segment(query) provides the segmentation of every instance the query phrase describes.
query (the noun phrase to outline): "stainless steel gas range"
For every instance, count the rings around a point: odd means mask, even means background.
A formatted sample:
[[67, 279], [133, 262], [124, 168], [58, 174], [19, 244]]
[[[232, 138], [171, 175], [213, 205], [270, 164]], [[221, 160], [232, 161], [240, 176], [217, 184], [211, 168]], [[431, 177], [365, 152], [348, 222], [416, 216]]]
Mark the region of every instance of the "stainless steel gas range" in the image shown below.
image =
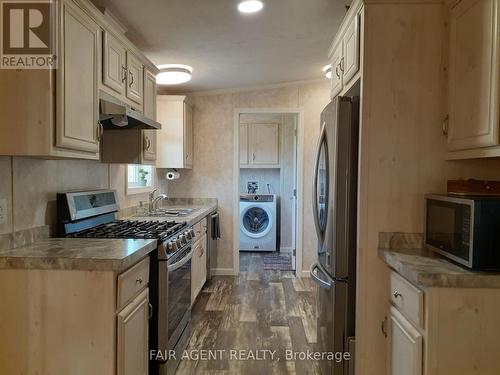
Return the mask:
[[173, 374], [178, 361], [169, 361], [165, 354], [173, 350], [177, 353], [182, 352], [190, 332], [191, 302], [191, 261], [193, 252], [192, 243], [196, 232], [185, 223], [177, 223], [173, 221], [160, 221], [154, 218], [148, 221], [126, 220], [116, 220], [118, 205], [115, 191], [111, 190], [90, 191], [61, 193], [57, 195], [57, 203], [59, 235], [74, 238], [113, 238], [136, 239], [157, 239], [157, 250], [150, 254], [150, 302], [154, 308], [150, 321], [150, 352], [148, 356], [150, 360], [149, 374]]

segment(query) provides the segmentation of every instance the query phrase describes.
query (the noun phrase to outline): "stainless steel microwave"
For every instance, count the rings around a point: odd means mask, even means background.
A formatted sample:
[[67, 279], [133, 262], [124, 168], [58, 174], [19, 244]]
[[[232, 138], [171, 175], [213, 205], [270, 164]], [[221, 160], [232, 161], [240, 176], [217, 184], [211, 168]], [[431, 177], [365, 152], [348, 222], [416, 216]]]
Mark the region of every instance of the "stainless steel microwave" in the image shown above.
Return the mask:
[[462, 265], [472, 269], [490, 271], [500, 271], [500, 197], [485, 196], [475, 197], [459, 197], [444, 195], [427, 195], [426, 202], [425, 244], [428, 248]]

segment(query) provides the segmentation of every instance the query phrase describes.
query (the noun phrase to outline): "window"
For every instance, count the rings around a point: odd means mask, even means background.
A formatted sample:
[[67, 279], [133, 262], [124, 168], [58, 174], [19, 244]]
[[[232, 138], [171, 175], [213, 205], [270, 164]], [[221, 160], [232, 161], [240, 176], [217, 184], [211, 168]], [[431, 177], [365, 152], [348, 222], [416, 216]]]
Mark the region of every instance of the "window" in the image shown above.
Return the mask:
[[142, 193], [151, 191], [154, 185], [154, 170], [153, 166], [147, 165], [139, 165], [131, 164], [127, 166], [127, 187], [126, 191], [127, 195], [134, 194]]

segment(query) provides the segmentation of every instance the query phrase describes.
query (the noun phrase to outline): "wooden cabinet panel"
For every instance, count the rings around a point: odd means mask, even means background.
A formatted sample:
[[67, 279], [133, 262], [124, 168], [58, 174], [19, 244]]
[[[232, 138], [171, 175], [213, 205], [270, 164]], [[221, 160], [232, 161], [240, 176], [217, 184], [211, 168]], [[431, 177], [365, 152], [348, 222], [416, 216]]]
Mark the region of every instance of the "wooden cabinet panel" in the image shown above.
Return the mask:
[[[155, 75], [151, 72], [145, 69], [144, 72], [144, 99], [143, 112], [145, 116], [152, 119], [156, 119], [156, 92], [157, 88]], [[156, 160], [157, 139], [157, 130], [143, 130], [144, 143], [143, 160], [154, 161]]]
[[192, 281], [191, 288], [192, 304], [194, 303], [198, 295], [206, 282], [207, 275], [207, 271], [206, 267], [207, 263], [207, 237], [205, 233], [204, 235], [197, 240], [194, 245], [194, 249], [192, 263]]
[[[349, 25], [343, 38], [343, 43], [344, 49], [343, 58], [341, 61], [341, 68], [343, 75], [343, 85], [346, 85], [357, 72], [358, 72], [359, 68], [360, 39], [359, 32], [359, 15], [356, 15], [351, 21]], [[332, 76], [336, 73], [332, 69]]]
[[127, 78], [126, 97], [135, 103], [139, 105], [139, 108], [142, 112], [143, 96], [143, 68], [142, 64], [138, 58], [133, 55], [129, 50], [126, 54], [127, 60], [127, 67], [128, 71]]
[[117, 331], [117, 375], [146, 375], [148, 374], [149, 324], [149, 290], [147, 289], [135, 299], [118, 314]]
[[188, 103], [184, 103], [184, 163], [186, 168], [192, 168], [193, 162], [193, 109]]
[[389, 329], [390, 353], [390, 375], [422, 375], [422, 362], [423, 358], [422, 353], [422, 335], [392, 306], [390, 309], [390, 325]]
[[97, 131], [97, 125], [99, 113], [98, 96], [98, 82], [100, 75], [101, 28], [79, 8], [67, 1], [63, 7], [62, 44], [62, 50], [60, 54], [62, 60], [61, 64], [62, 68], [58, 70], [58, 115], [56, 133], [56, 145], [63, 148], [94, 153], [99, 153], [99, 147]]
[[424, 292], [411, 284], [395, 272], [391, 272], [390, 277], [390, 299], [393, 305], [397, 307], [412, 323], [419, 327], [424, 328]]
[[250, 163], [256, 166], [259, 165], [274, 165], [279, 166], [279, 124], [252, 124], [250, 127]]
[[126, 57], [126, 51], [122, 44], [111, 34], [107, 31], [104, 31], [103, 36], [103, 84], [105, 85], [120, 95], [124, 95], [127, 76]]
[[338, 95], [341, 91], [343, 86], [341, 65], [342, 61], [343, 51], [343, 41], [340, 41], [336, 48], [335, 48], [331, 57], [332, 72], [331, 81], [331, 97], [333, 98]]
[[244, 167], [248, 165], [249, 161], [248, 154], [248, 131], [249, 125], [247, 124], [240, 124], [239, 132], [239, 136], [240, 158], [240, 166]]
[[500, 40], [498, 27], [499, 17], [498, 0], [462, 0], [451, 10], [450, 31], [450, 60], [449, 83], [449, 117], [448, 146], [449, 150], [462, 150], [499, 145], [498, 127], [499, 89], [499, 46]]

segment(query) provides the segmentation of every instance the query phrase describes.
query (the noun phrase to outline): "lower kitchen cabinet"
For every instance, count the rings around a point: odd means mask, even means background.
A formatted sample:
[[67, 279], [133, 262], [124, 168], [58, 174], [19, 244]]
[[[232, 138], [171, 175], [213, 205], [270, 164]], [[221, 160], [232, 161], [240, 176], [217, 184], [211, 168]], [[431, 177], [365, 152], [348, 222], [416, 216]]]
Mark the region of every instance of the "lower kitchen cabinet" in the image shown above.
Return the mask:
[[400, 313], [394, 307], [390, 307], [390, 324], [389, 328], [390, 352], [390, 375], [418, 375], [422, 374], [422, 334]]
[[149, 289], [146, 289], [131, 302], [118, 314], [117, 323], [117, 375], [148, 375], [148, 344], [149, 337], [148, 332], [150, 308], [149, 299]]
[[149, 261], [147, 256], [124, 272], [119, 274], [111, 270], [4, 269], [0, 270], [0, 294], [2, 298], [0, 305], [0, 374], [23, 374], [84, 375], [95, 374], [148, 375], [148, 331], [150, 308], [148, 297]]
[[390, 301], [387, 318], [382, 324], [382, 331], [388, 339], [388, 352], [389, 375], [426, 375], [449, 374], [458, 375], [481, 374], [500, 374], [500, 357], [498, 353], [498, 340], [500, 329], [500, 288], [483, 288], [429, 287], [424, 290], [417, 287], [392, 270], [390, 278]]
[[194, 248], [192, 266], [192, 304], [194, 303], [198, 295], [206, 282], [207, 278], [207, 237], [204, 233], [203, 236], [197, 240], [193, 246]]

